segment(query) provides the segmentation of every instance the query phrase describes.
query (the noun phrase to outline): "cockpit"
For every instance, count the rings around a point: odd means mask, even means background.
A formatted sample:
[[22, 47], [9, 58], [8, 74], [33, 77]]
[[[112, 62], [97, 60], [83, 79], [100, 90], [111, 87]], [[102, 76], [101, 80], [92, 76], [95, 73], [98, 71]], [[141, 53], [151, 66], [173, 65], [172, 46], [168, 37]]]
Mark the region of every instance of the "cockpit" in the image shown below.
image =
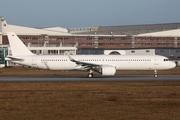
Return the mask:
[[164, 61], [169, 61], [169, 59], [164, 59]]

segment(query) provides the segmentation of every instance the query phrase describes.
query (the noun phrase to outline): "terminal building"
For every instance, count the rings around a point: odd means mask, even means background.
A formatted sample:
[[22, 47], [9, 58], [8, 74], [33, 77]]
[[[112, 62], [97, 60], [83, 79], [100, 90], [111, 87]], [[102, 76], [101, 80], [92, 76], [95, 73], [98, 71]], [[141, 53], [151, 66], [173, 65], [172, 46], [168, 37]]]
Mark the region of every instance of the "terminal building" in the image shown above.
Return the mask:
[[[9, 44], [6, 32], [15, 32], [18, 36], [27, 46], [33, 53], [38, 54], [64, 54], [65, 51], [70, 51], [71, 54], [158, 54], [166, 56], [172, 58], [180, 58], [180, 23], [153, 24], [141, 25], [136, 25], [114, 26], [102, 26], [74, 28], [51, 27], [49, 28], [35, 28], [16, 25], [8, 24], [4, 18], [0, 16], [0, 43], [1, 49], [5, 50]], [[3, 52], [6, 54], [11, 54], [9, 46], [7, 52]]]

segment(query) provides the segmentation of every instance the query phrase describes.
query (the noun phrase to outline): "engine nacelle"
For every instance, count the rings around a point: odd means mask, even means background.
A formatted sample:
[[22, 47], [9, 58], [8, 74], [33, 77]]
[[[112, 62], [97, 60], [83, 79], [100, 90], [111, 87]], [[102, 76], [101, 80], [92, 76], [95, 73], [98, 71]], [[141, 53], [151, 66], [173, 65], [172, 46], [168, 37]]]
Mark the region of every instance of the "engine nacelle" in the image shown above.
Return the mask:
[[110, 76], [115, 75], [116, 71], [116, 67], [114, 66], [103, 66], [102, 65], [101, 70], [102, 75], [106, 76]]

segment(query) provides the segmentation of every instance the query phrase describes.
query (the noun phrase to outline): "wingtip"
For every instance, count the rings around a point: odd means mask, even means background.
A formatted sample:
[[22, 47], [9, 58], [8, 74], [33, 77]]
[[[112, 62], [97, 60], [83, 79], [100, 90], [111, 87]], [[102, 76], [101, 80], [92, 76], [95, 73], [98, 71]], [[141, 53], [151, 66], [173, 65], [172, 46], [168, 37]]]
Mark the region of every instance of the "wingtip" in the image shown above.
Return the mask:
[[70, 55], [68, 51], [65, 51], [65, 53], [68, 57], [70, 60], [70, 61], [74, 61], [74, 60]]

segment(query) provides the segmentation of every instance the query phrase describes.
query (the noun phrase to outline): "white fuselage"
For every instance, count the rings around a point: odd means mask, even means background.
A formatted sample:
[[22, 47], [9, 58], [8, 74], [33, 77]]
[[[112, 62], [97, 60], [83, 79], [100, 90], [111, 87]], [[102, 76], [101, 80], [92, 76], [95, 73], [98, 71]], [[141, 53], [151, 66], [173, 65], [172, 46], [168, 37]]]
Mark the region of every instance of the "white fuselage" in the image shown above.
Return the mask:
[[[108, 65], [115, 66], [116, 70], [159, 70], [170, 69], [175, 67], [175, 63], [172, 62], [167, 59], [166, 57], [157, 55], [72, 55], [72, 59], [73, 57], [75, 60], [87, 63], [89, 63], [101, 65]], [[56, 70], [83, 70], [81, 65], [78, 65], [70, 60], [67, 55], [33, 55], [29, 56], [16, 56], [24, 59], [21, 61], [10, 61], [12, 62], [20, 64], [34, 67], [43, 69]]]

